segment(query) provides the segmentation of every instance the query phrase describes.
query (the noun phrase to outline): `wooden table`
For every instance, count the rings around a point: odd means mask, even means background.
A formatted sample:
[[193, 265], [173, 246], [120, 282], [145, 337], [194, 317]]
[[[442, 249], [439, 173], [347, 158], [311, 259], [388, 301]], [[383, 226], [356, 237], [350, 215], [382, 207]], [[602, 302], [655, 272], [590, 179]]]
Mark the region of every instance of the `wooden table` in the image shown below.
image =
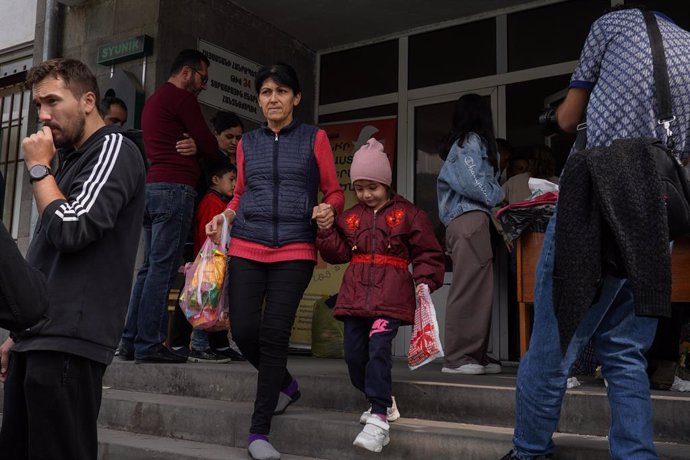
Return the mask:
[[[532, 304], [534, 300], [535, 274], [544, 237], [544, 233], [526, 232], [519, 238], [517, 246], [517, 298], [519, 306], [519, 332], [520, 356], [524, 355], [527, 350], [532, 327]], [[672, 289], [671, 302], [690, 302], [690, 237], [674, 241], [672, 256]]]

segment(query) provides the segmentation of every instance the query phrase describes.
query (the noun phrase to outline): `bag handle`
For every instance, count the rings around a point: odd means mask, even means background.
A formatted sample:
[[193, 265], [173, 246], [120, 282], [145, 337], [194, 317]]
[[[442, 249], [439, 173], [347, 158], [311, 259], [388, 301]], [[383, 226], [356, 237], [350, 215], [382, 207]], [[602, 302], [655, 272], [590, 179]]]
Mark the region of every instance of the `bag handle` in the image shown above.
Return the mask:
[[221, 230], [220, 247], [225, 251], [227, 251], [229, 239], [229, 226], [227, 220], [227, 219], [224, 213], [221, 213], [221, 214], [223, 218], [223, 225]]
[[[200, 254], [211, 254], [215, 248], [220, 248], [224, 254], [227, 253], [229, 237], [229, 227], [224, 213], [220, 213], [223, 217], [223, 225], [221, 231], [220, 245], [215, 245], [208, 237], [201, 249]], [[201, 259], [196, 271], [200, 273], [205, 273], [207, 262], [208, 264], [208, 257], [204, 256]], [[199, 281], [195, 293], [197, 304], [202, 304], [202, 285]]]
[[672, 104], [670, 88], [668, 77], [668, 69], [663, 44], [663, 40], [658, 26], [658, 22], [653, 12], [646, 10], [642, 10], [651, 49], [657, 106], [656, 111], [658, 124], [663, 125], [666, 132], [667, 138], [666, 146], [673, 150], [672, 132], [670, 128], [670, 123], [676, 119], [672, 112]]

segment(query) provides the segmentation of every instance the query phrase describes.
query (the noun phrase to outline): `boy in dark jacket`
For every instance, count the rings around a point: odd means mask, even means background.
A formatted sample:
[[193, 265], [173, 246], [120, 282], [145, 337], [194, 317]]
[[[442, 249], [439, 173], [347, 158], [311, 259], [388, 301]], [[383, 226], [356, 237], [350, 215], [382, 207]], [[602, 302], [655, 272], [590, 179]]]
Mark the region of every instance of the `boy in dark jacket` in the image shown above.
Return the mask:
[[[365, 394], [372, 406], [359, 420], [366, 425], [352, 444], [379, 453], [389, 442], [389, 413], [393, 403], [391, 392], [391, 347], [399, 327], [414, 323], [415, 303], [415, 289], [426, 283], [431, 292], [442, 286], [445, 268], [443, 253], [425, 212], [391, 190], [392, 172], [382, 144], [372, 138], [356, 152], [353, 158], [350, 175], [359, 203], [338, 217], [334, 227], [320, 227], [317, 236], [317, 246], [324, 260], [332, 264], [348, 263], [333, 315], [344, 321], [345, 330], [344, 347], [346, 360], [353, 385]], [[408, 269], [410, 262], [414, 266], [411, 274]]]

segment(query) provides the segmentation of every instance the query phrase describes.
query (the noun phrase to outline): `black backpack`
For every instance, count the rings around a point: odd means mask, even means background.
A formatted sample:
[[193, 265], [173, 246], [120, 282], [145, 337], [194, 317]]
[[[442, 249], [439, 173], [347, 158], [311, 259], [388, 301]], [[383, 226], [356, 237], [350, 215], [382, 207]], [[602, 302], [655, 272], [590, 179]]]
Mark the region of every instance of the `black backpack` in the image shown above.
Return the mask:
[[687, 171], [678, 160], [676, 153], [670, 150], [661, 141], [656, 141], [648, 145], [648, 149], [655, 159], [655, 166], [661, 180], [662, 192], [666, 207], [669, 233], [669, 239], [672, 240], [682, 236], [690, 234], [690, 187], [688, 183]]
[[651, 47], [657, 104], [657, 111], [658, 123], [665, 127], [667, 139], [666, 143], [654, 142], [647, 147], [654, 160], [656, 168], [662, 183], [662, 193], [665, 201], [670, 239], [690, 234], [690, 188], [687, 171], [682, 165], [678, 155], [673, 146], [671, 124], [675, 119], [672, 113], [672, 107], [667, 66], [663, 45], [663, 41], [656, 18], [653, 13], [644, 9], [642, 13], [644, 17]]

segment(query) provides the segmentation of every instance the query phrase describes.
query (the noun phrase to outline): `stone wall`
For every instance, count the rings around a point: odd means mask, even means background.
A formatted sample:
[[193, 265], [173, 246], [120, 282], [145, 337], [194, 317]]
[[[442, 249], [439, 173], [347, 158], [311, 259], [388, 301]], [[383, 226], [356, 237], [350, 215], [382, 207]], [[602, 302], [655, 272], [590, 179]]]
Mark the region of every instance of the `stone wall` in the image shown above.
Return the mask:
[[[273, 25], [269, 24], [235, 5], [229, 0], [85, 0], [71, 2], [74, 6], [59, 4], [57, 24], [57, 56], [80, 59], [92, 68], [102, 89], [107, 86], [110, 79], [111, 67], [97, 64], [97, 49], [104, 45], [144, 34], [154, 38], [154, 50], [152, 56], [116, 64], [114, 68], [126, 71], [135, 77], [147, 97], [168, 78], [170, 66], [177, 53], [183, 48], [196, 48], [199, 38], [231, 51], [248, 59], [263, 64], [284, 61], [294, 66], [300, 78], [303, 94], [302, 100], [296, 114], [303, 121], [313, 123], [316, 80], [316, 53]], [[32, 222], [31, 203], [32, 193], [27, 179], [24, 187], [20, 224], [19, 246], [24, 251], [28, 245]], [[34, 48], [35, 62], [40, 62], [43, 51], [43, 37], [46, 0], [37, 0], [36, 29]], [[206, 119], [212, 117], [217, 109], [201, 105]], [[36, 120], [32, 112], [29, 122], [29, 133], [35, 130]]]
[[[313, 122], [316, 79], [315, 52], [272, 25], [245, 11], [228, 0], [89, 0], [75, 6], [62, 5], [60, 9], [58, 49], [62, 56], [77, 58], [85, 62], [93, 69], [102, 87], [110, 79], [110, 67], [96, 64], [97, 51], [100, 46], [144, 34], [154, 37], [154, 53], [146, 59], [146, 71], [142, 78], [143, 58], [117, 64], [115, 68], [124, 70], [137, 77], [147, 97], [168, 78], [170, 66], [177, 53], [183, 48], [196, 48], [200, 38], [260, 64], [269, 64], [280, 60], [295, 66], [301, 81], [304, 96], [297, 114], [305, 122]], [[42, 39], [42, 25], [45, 0], [39, 0], [39, 21], [37, 29], [37, 46]], [[204, 107], [204, 113], [209, 119], [216, 109]], [[40, 49], [35, 53], [40, 57]]]
[[[195, 48], [198, 37], [255, 62], [266, 65], [280, 60], [292, 65], [297, 71], [303, 91], [302, 101], [296, 113], [301, 120], [311, 123], [314, 121], [314, 107], [316, 80], [315, 67], [316, 57], [314, 52], [280, 30], [274, 25], [269, 24], [240, 8], [228, 0], [160, 0], [159, 36], [156, 45], [156, 65], [160, 70], [156, 78], [156, 84], [160, 84], [167, 79], [167, 72], [177, 52], [184, 48]], [[203, 110], [209, 119], [215, 109], [208, 108]]]

